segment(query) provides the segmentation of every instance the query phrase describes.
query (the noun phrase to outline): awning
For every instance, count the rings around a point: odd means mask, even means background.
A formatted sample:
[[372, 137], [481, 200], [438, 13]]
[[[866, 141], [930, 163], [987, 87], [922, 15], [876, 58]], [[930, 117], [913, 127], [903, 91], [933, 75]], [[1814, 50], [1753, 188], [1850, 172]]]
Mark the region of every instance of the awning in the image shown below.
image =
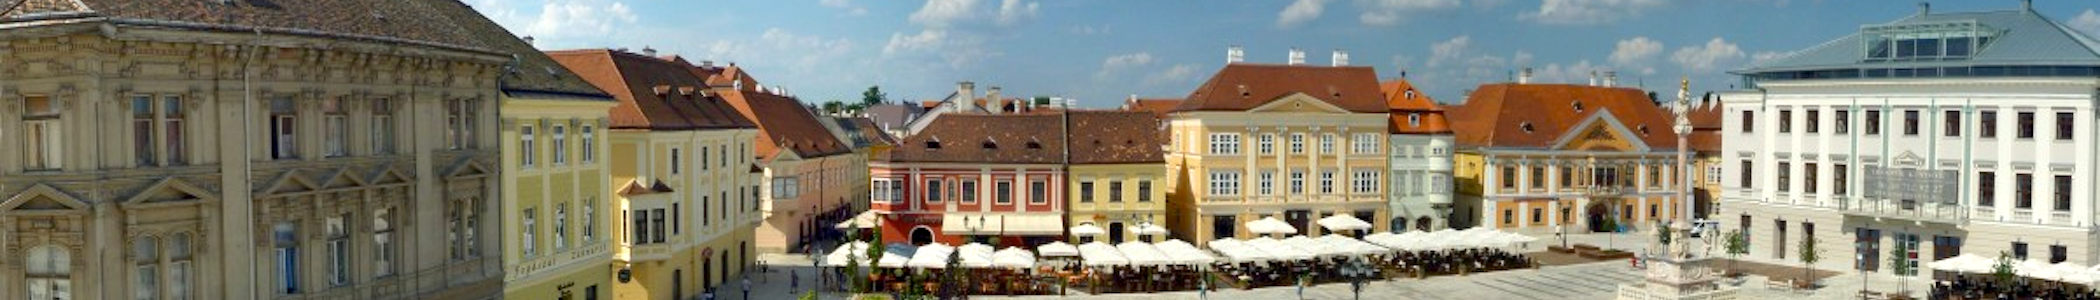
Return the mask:
[[957, 235], [1061, 235], [1064, 229], [1061, 215], [1050, 213], [947, 213], [943, 215], [942, 234]]
[[834, 228], [843, 229], [864, 229], [876, 227], [880, 215], [875, 211], [865, 211], [850, 219], [839, 223]]

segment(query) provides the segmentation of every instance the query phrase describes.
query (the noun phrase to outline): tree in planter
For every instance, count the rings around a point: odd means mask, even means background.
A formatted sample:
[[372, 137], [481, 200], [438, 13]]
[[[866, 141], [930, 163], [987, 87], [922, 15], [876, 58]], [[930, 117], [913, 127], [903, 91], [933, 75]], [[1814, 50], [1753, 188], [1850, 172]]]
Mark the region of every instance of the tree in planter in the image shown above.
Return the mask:
[[2007, 252], [2001, 252], [2000, 256], [1995, 262], [1992, 268], [1992, 276], [2002, 285], [2007, 285], [2011, 284], [2013, 280], [2017, 278], [2014, 268], [2014, 258]]
[[1891, 271], [1896, 275], [1899, 280], [1899, 292], [1906, 295], [1908, 294], [1907, 287], [1907, 279], [1913, 271], [1911, 266], [1906, 243], [1898, 242], [1891, 248], [1889, 261], [1891, 265]]
[[946, 264], [939, 280], [939, 286], [940, 290], [938, 295], [939, 299], [961, 299], [962, 292], [964, 291], [960, 285], [963, 280], [963, 275], [967, 270], [960, 265], [960, 255], [959, 251], [951, 251], [946, 260]]
[[1660, 249], [1664, 256], [1668, 256], [1669, 248], [1672, 242], [1672, 238], [1665, 222], [1657, 221], [1653, 231], [1654, 231]]
[[[883, 241], [879, 223], [870, 230], [872, 233], [869, 238], [866, 257], [869, 262], [870, 274], [875, 274], [879, 269], [874, 265], [881, 256], [885, 255], [886, 247]], [[868, 282], [868, 290], [872, 290], [876, 289], [874, 282]]]
[[1799, 260], [1804, 263], [1804, 272], [1803, 283], [1809, 287], [1813, 287], [1813, 264], [1820, 261], [1820, 250], [1816, 248], [1816, 243], [1813, 235], [1805, 235], [1801, 242], [1799, 249]]
[[856, 259], [852, 259], [848, 257], [845, 273], [848, 278], [848, 291], [852, 293], [860, 293], [864, 291], [866, 278], [860, 275], [860, 262]]
[[1730, 263], [1729, 268], [1731, 273], [1737, 273], [1734, 275], [1740, 275], [1740, 271], [1736, 267], [1736, 262], [1740, 257], [1750, 252], [1747, 234], [1738, 229], [1727, 232], [1724, 245], [1726, 252], [1730, 257]]

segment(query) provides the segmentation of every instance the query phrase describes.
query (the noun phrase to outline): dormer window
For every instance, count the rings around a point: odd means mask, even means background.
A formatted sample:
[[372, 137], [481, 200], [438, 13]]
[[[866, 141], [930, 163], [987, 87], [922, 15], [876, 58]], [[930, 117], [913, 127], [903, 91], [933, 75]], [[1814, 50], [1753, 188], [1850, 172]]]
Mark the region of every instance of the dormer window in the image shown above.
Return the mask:
[[1534, 132], [1535, 128], [1531, 122], [1528, 121], [1520, 123], [1520, 129], [1526, 133], [1530, 133]]
[[1902, 24], [1866, 27], [1862, 31], [1864, 47], [1864, 60], [1870, 62], [1915, 61], [1932, 61], [1952, 59], [1965, 59], [1987, 46], [2001, 31], [1981, 24], [1973, 20], [1956, 20], [1943, 22]]
[[1421, 119], [1420, 113], [1410, 113], [1408, 116], [1408, 123], [1410, 127], [1420, 127], [1420, 123]]
[[1239, 92], [1242, 97], [1247, 97], [1251, 96], [1251, 92], [1250, 91], [1246, 85], [1242, 84], [1237, 86]]
[[982, 142], [982, 148], [985, 149], [996, 149], [998, 148], [996, 143], [995, 142], [990, 140], [985, 140], [987, 141]]
[[924, 147], [928, 150], [933, 150], [941, 148], [941, 142], [936, 138], [924, 142], [925, 146]]
[[1585, 106], [1580, 100], [1571, 102], [1571, 105], [1574, 111], [1579, 113], [1585, 111]]
[[1416, 91], [1412, 90], [1406, 90], [1404, 98], [1408, 99], [1412, 99], [1416, 98]]
[[[1028, 149], [1041, 149], [1042, 147], [1041, 143], [1037, 141], [1032, 140], [1027, 142], [1025, 146]], [[1097, 145], [1099, 140], [1096, 140]]]
[[1638, 127], [1637, 125], [1637, 130], [1641, 135], [1646, 136], [1650, 134], [1650, 131], [1648, 126], [1644, 125], [1639, 125]]

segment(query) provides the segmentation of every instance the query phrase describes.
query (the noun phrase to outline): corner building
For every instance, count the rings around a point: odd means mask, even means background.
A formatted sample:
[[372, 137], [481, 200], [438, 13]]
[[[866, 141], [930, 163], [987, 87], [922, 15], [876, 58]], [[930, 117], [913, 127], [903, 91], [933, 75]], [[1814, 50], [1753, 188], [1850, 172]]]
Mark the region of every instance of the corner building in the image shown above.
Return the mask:
[[1603, 232], [1646, 229], [1680, 214], [1675, 185], [1677, 137], [1672, 129], [1674, 117], [1651, 101], [1641, 90], [1621, 87], [1556, 84], [1504, 83], [1481, 86], [1462, 104], [1449, 111], [1458, 146], [1454, 159], [1457, 194], [1453, 223], [1459, 228], [1478, 226], [1532, 234]]

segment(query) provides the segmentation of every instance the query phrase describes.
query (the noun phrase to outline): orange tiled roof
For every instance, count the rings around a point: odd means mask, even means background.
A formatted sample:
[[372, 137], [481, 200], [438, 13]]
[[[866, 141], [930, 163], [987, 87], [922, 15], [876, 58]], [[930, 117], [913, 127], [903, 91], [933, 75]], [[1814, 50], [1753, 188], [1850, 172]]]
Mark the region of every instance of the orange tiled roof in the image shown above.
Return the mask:
[[1687, 138], [1688, 148], [1701, 152], [1712, 152], [1721, 151], [1722, 141], [1720, 134], [1724, 115], [1719, 102], [1711, 99], [1693, 105], [1687, 116], [1693, 127], [1693, 131]]
[[665, 130], [681, 130], [727, 128], [754, 128], [756, 124], [738, 113], [720, 98], [705, 92], [704, 83], [690, 73], [685, 66], [675, 65], [661, 59], [605, 49], [550, 51], [549, 56], [595, 86], [611, 93], [620, 102], [610, 110], [611, 128]]
[[1234, 63], [1224, 67], [1188, 96], [1174, 111], [1235, 111], [1251, 109], [1295, 93], [1302, 93], [1349, 111], [1363, 113], [1387, 113], [1383, 97], [1380, 92], [1375, 71], [1368, 66], [1329, 66]]
[[[1386, 97], [1386, 105], [1390, 111], [1388, 133], [1399, 134], [1448, 134], [1452, 132], [1445, 115], [1445, 109], [1434, 101], [1427, 93], [1419, 91], [1408, 81], [1403, 78], [1381, 84], [1381, 91]], [[1409, 118], [1418, 118], [1411, 123]]]
[[[1604, 87], [1558, 84], [1523, 84], [1503, 83], [1482, 85], [1472, 93], [1464, 105], [1450, 107], [1448, 113], [1458, 144], [1464, 147], [1531, 148], [1546, 148], [1585, 119], [1598, 112], [1607, 111], [1652, 149], [1674, 149], [1676, 140], [1672, 128], [1673, 116], [1653, 103], [1642, 91], [1632, 88]], [[1534, 128], [1529, 133], [1521, 128], [1528, 123]], [[1640, 128], [1648, 128], [1646, 135], [1638, 132]], [[1574, 108], [1578, 102], [1582, 105], [1581, 111]]]
[[1134, 111], [1087, 111], [1075, 110], [1069, 112], [1072, 136], [1070, 136], [1071, 164], [1139, 163], [1164, 162], [1163, 146], [1168, 138], [1158, 133], [1167, 131], [1162, 127], [1161, 116], [1150, 112]]
[[771, 93], [748, 90], [725, 89], [717, 89], [723, 98], [745, 117], [756, 121], [761, 132], [757, 140], [757, 156], [761, 159], [771, 159], [784, 149], [792, 149], [799, 157], [812, 158], [851, 152], [851, 147], [840, 141], [817, 119], [816, 115], [795, 99]]
[[1053, 114], [1012, 114], [950, 113], [935, 119], [918, 133], [904, 138], [903, 142], [890, 153], [889, 161], [906, 162], [962, 162], [1030, 164], [1054, 164], [1063, 161], [1065, 140], [1061, 138], [1063, 131], [1061, 116]]
[[1170, 113], [1184, 101], [1183, 99], [1161, 98], [1135, 98], [1127, 101], [1121, 108], [1122, 110], [1151, 112], [1162, 117]]
[[101, 18], [110, 23], [154, 27], [180, 27], [245, 32], [251, 28], [268, 33], [420, 44], [458, 49], [487, 51], [495, 48], [474, 36], [476, 32], [465, 28], [443, 10], [465, 6], [458, 0], [293, 0], [243, 1], [155, 0], [28, 0], [20, 9], [0, 17], [0, 23], [28, 22], [57, 19]]

